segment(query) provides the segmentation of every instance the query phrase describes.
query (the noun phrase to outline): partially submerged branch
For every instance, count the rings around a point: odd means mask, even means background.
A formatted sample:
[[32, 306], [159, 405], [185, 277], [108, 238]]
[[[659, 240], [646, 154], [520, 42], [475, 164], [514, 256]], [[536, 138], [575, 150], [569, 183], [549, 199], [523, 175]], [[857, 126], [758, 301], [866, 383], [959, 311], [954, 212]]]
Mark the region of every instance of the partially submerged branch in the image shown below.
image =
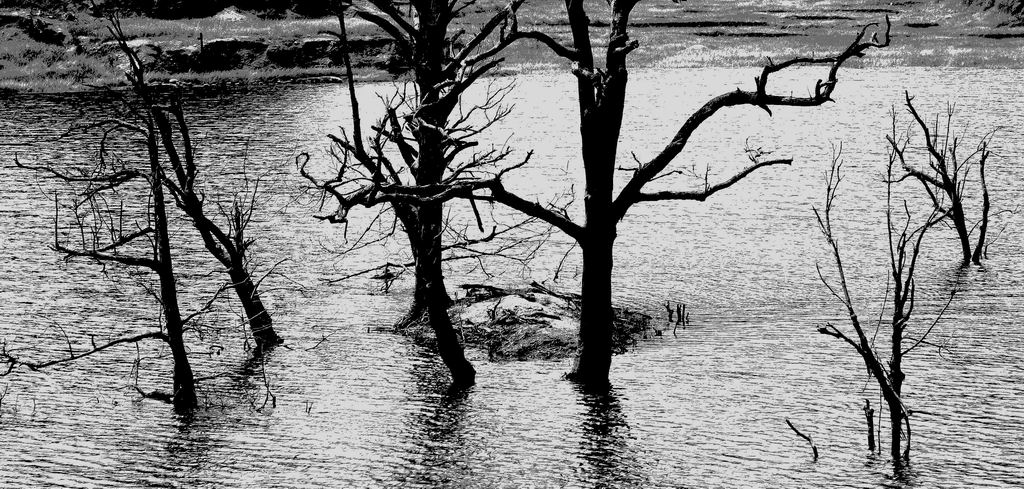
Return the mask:
[[808, 442], [812, 450], [813, 461], [817, 461], [819, 456], [818, 450], [816, 445], [811, 437], [801, 432], [793, 425], [791, 421], [788, 418], [784, 420], [794, 433]]
[[6, 343], [0, 346], [0, 361], [7, 364], [6, 370], [0, 373], [0, 377], [8, 375], [17, 368], [22, 366], [32, 371], [38, 371], [45, 368], [70, 362], [84, 358], [121, 344], [136, 343], [148, 339], [157, 339], [167, 343], [168, 337], [162, 332], [149, 332], [132, 336], [120, 338], [101, 344], [97, 345], [94, 338], [91, 338], [91, 349], [81, 351], [70, 351], [68, 356], [57, 359], [45, 361], [36, 361], [24, 360], [7, 349]]

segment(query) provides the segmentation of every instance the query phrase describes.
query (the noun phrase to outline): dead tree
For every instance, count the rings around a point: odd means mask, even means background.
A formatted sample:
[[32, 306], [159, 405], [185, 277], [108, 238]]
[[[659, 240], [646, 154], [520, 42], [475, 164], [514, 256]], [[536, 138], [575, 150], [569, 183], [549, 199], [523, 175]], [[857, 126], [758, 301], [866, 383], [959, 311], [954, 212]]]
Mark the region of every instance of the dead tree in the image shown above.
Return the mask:
[[[894, 164], [899, 157], [893, 149], [889, 155], [887, 190], [887, 232], [889, 247], [889, 265], [890, 277], [886, 292], [891, 301], [892, 313], [888, 340], [878, 346], [859, 319], [848, 285], [839, 240], [832, 228], [832, 210], [842, 179], [840, 153], [835, 153], [831, 170], [827, 174], [826, 192], [823, 210], [814, 209], [818, 224], [833, 257], [837, 274], [837, 284], [828, 282], [819, 266], [818, 273], [822, 282], [847, 310], [851, 330], [829, 323], [817, 329], [819, 333], [840, 339], [852, 347], [862, 358], [869, 374], [876, 382], [887, 405], [890, 417], [890, 454], [895, 465], [899, 466], [909, 461], [911, 432], [910, 419], [912, 412], [901, 397], [906, 376], [903, 367], [904, 360], [909, 353], [921, 346], [930, 344], [927, 340], [951, 302], [956, 291], [951, 291], [949, 299], [927, 327], [911, 329], [911, 321], [915, 306], [916, 290], [915, 274], [924, 234], [943, 218], [936, 210], [922, 223], [915, 227], [908, 204], [904, 201], [898, 210], [893, 208]], [[904, 215], [901, 223], [894, 213], [901, 210]], [[905, 447], [901, 449], [901, 442], [905, 438]]]
[[[983, 136], [974, 150], [965, 155], [959, 152], [961, 140], [954, 132], [952, 125], [956, 106], [948, 104], [943, 126], [937, 116], [931, 129], [912, 104], [913, 98], [905, 91], [905, 106], [922, 132], [927, 156], [927, 165], [919, 166], [908, 160], [907, 147], [912, 139], [910, 129], [901, 137], [896, 133], [897, 115], [893, 110], [893, 134], [887, 138], [905, 173], [898, 180], [913, 178], [920, 183], [928, 195], [936, 211], [941, 215], [950, 219], [958, 237], [963, 263], [972, 262], [979, 265], [985, 253], [990, 210], [989, 193], [985, 175], [985, 165], [991, 153], [988, 148], [992, 133]], [[976, 167], [981, 193], [981, 217], [974, 225], [969, 224], [965, 209], [965, 188], [972, 178], [970, 174]], [[977, 228], [978, 236], [972, 252], [971, 235]]]
[[[335, 34], [341, 42], [351, 104], [351, 131], [331, 136], [336, 162], [336, 173], [326, 180], [315, 177], [306, 169], [307, 158], [299, 162], [301, 174], [339, 204], [336, 212], [320, 218], [347, 225], [349, 211], [356, 206], [390, 206], [406, 235], [413, 259], [416, 283], [412, 304], [404, 322], [426, 317], [436, 336], [438, 352], [448, 368], [456, 387], [475, 383], [475, 370], [467, 360], [448, 314], [450, 300], [443, 277], [445, 221], [444, 205], [452, 197], [434, 198], [438, 190], [502, 173], [525, 164], [530, 155], [518, 164], [505, 165], [511, 154], [509, 147], [478, 148], [477, 136], [507, 115], [510, 109], [501, 102], [511, 88], [510, 84], [489, 91], [484, 101], [465, 107], [462, 96], [476, 82], [500, 64], [499, 50], [482, 50], [483, 45], [505, 21], [513, 17], [524, 0], [514, 0], [466, 40], [464, 30], [455, 30], [451, 23], [475, 1], [440, 2], [425, 0], [413, 2], [408, 13], [401, 12], [395, 1], [371, 0], [344, 6], [338, 13], [340, 30]], [[363, 118], [355, 88], [347, 43], [346, 16], [356, 17], [378, 26], [393, 40], [413, 79], [411, 87], [384, 100], [383, 116], [364, 135]], [[484, 231], [475, 199], [468, 199], [480, 231]], [[417, 189], [410, 192], [391, 193], [390, 188]]]
[[[768, 151], [748, 148], [749, 166], [717, 183], [710, 183], [706, 172], [699, 188], [655, 191], [644, 190], [651, 182], [680, 172], [667, 169], [687, 145], [693, 133], [720, 110], [731, 107], [746, 106], [763, 109], [770, 114], [773, 106], [814, 107], [831, 101], [841, 67], [850, 59], [864, 56], [871, 49], [889, 45], [889, 21], [882, 27], [876, 24], [865, 26], [846, 49], [832, 56], [799, 57], [777, 63], [769, 59], [751, 90], [736, 89], [710, 99], [684, 121], [675, 135], [656, 155], [645, 161], [638, 159], [627, 182], [615, 197], [613, 188], [628, 77], [627, 57], [640, 43], [629, 38], [629, 16], [639, 0], [611, 0], [603, 68], [595, 59], [590, 20], [582, 0], [566, 0], [566, 8], [573, 46], [567, 46], [542, 33], [519, 31], [514, 9], [502, 19], [498, 42], [483, 54], [493, 56], [517, 41], [525, 38], [540, 42], [571, 64], [577, 83], [582, 144], [580, 154], [586, 180], [583, 224], [577, 222], [562, 208], [556, 208], [517, 196], [503, 187], [501, 172], [490, 178], [455, 181], [449, 184], [412, 187], [389, 184], [376, 185], [372, 191], [379, 198], [425, 202], [441, 202], [455, 197], [500, 203], [553, 225], [574, 239], [581, 246], [583, 263], [579, 352], [568, 378], [588, 386], [607, 387], [612, 355], [612, 331], [611, 278], [613, 267], [613, 249], [619, 223], [635, 204], [672, 200], [704, 201], [765, 167], [792, 163], [790, 159], [766, 159]], [[828, 79], [817, 81], [809, 94], [804, 96], [772, 94], [768, 83], [773, 74], [804, 66], [828, 66]], [[464, 64], [477, 58], [464, 58]]]
[[[194, 316], [182, 318], [168, 232], [168, 217], [163, 182], [164, 177], [157, 150], [159, 144], [155, 120], [147, 117], [139, 124], [122, 120], [109, 120], [89, 125], [102, 131], [98, 160], [95, 165], [70, 171], [44, 166], [40, 167], [23, 164], [16, 158], [15, 165], [41, 172], [77, 188], [79, 196], [71, 205], [70, 228], [63, 239], [58, 232], [61, 217], [55, 212], [53, 249], [71, 258], [86, 258], [106, 267], [110, 265], [146, 269], [155, 275], [156, 287], [149, 290], [161, 306], [162, 325], [159, 330], [116, 339], [97, 345], [94, 341], [89, 349], [75, 352], [70, 345], [67, 356], [59, 359], [39, 362], [26, 360], [5, 346], [1, 356], [7, 364], [6, 374], [21, 366], [35, 370], [80, 359], [120, 344], [156, 339], [165, 342], [170, 350], [173, 363], [173, 390], [169, 397], [178, 411], [188, 411], [197, 405], [195, 382], [183, 336], [187, 324]], [[126, 133], [144, 141], [148, 151], [148, 164], [137, 168], [119, 158], [107, 154], [105, 147], [113, 136]], [[132, 218], [130, 212], [133, 207], [138, 208], [139, 216]], [[119, 202], [118, 207], [111, 207], [111, 202]]]
[[162, 182], [178, 208], [186, 214], [201, 237], [205, 247], [224, 267], [229, 278], [229, 284], [238, 297], [255, 343], [255, 351], [258, 355], [268, 348], [283, 342], [272, 326], [272, 320], [263, 303], [258, 288], [258, 283], [252, 276], [248, 251], [254, 240], [245, 234], [254, 210], [259, 180], [251, 193], [240, 192], [234, 195], [230, 205], [219, 207], [226, 224], [220, 224], [211, 219], [205, 196], [197, 186], [199, 173], [190, 131], [179, 96], [172, 95], [168, 104], [161, 103], [145, 78], [145, 68], [134, 50], [127, 45], [126, 39], [116, 19], [111, 30], [121, 49], [129, 60], [132, 87], [147, 118], [153, 122], [154, 137], [158, 138], [160, 145], [147, 148], [155, 153], [150, 157], [166, 162], [170, 169], [162, 173]]
[[[711, 99], [687, 118], [670, 142], [656, 155], [645, 162], [639, 162], [617, 197], [613, 197], [613, 185], [628, 76], [626, 58], [640, 43], [629, 38], [629, 15], [639, 0], [612, 0], [604, 70], [595, 65], [589, 22], [582, 0], [566, 0], [566, 7], [573, 39], [573, 72], [576, 76], [582, 139], [581, 153], [586, 178], [585, 225], [572, 224], [583, 252], [582, 308], [580, 333], [580, 351], [569, 377], [589, 385], [607, 385], [611, 361], [611, 289], [612, 257], [617, 225], [634, 204], [670, 200], [704, 200], [742, 180], [755, 171], [768, 166], [791, 163], [788, 159], [763, 160], [761, 152], [749, 152], [751, 165], [721, 182], [713, 185], [705, 182], [702, 188], [692, 190], [644, 191], [644, 187], [660, 176], [685, 147], [694, 131], [721, 109], [743, 105], [759, 107], [771, 114], [770, 106], [816, 106], [832, 100], [831, 96], [838, 81], [838, 71], [848, 59], [863, 56], [868, 49], [888, 45], [888, 21], [880, 42], [875, 34], [866, 40], [866, 27], [842, 53], [825, 57], [800, 57], [776, 64], [770, 60], [755, 81], [755, 89], [750, 91], [737, 89]], [[804, 65], [825, 65], [830, 67], [827, 81], [817, 81], [811, 96], [771, 95], [768, 88], [770, 76], [786, 69]]]

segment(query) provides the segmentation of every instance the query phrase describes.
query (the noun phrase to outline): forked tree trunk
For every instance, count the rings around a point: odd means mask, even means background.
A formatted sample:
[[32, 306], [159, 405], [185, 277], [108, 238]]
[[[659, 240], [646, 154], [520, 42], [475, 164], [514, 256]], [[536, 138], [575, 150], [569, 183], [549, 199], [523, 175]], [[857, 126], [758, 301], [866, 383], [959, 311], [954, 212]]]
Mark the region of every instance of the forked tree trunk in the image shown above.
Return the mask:
[[952, 201], [951, 208], [954, 226], [958, 236], [961, 248], [962, 258], [965, 264], [971, 261], [972, 257], [972, 252], [969, 233], [966, 222], [966, 218], [964, 213], [962, 204], [958, 198]]
[[178, 207], [190, 217], [195, 228], [200, 234], [206, 248], [226, 269], [244, 312], [256, 345], [255, 352], [260, 354], [270, 347], [283, 342], [273, 328], [271, 318], [261, 300], [246, 263], [246, 242], [244, 238], [245, 219], [241, 216], [242, 212], [237, 206], [229, 218], [233, 220], [235, 227], [226, 232], [207, 217], [204, 207], [204, 199], [196, 193], [194, 186], [196, 173], [190, 136], [181, 107], [177, 105], [168, 111], [178, 119], [178, 130], [184, 146], [180, 152], [175, 145], [172, 125], [163, 108], [152, 107], [151, 113], [157, 126], [176, 185], [172, 185], [170, 175], [165, 175], [167, 188], [174, 194]]

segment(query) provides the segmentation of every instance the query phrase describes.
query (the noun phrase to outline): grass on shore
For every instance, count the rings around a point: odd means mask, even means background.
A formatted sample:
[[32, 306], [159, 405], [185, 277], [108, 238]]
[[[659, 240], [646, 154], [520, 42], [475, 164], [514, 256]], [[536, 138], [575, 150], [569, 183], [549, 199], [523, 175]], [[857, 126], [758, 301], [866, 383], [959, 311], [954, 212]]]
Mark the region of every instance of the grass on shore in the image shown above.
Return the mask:
[[[338, 18], [261, 19], [254, 16], [249, 16], [242, 20], [227, 20], [215, 17], [171, 20], [140, 17], [126, 17], [121, 20], [121, 27], [129, 39], [144, 38], [159, 43], [176, 42], [197, 43], [200, 35], [206, 40], [222, 38], [243, 38], [287, 41], [288, 40], [321, 37], [325, 31], [338, 31]], [[102, 39], [109, 39], [106, 20], [82, 15], [76, 22], [72, 31], [80, 35], [90, 36]], [[365, 21], [357, 20], [347, 20], [347, 29], [352, 37], [378, 34], [377, 29]]]
[[89, 85], [110, 84], [108, 79], [114, 76], [112, 66], [97, 58], [69, 51], [62, 47], [38, 42], [21, 35], [0, 37], [0, 90], [55, 92], [74, 90]]
[[[633, 36], [642, 46], [630, 56], [630, 66], [669, 68], [713, 66], [761, 66], [768, 55], [777, 60], [790, 56], [843, 50], [864, 24], [882, 21], [887, 14], [893, 22], [893, 41], [891, 47], [874, 53], [863, 61], [865, 66], [941, 66], [1024, 67], [1024, 28], [992, 28], [1002, 22], [994, 10], [964, 11], [957, 0], [937, 3], [933, 0], [907, 0], [894, 5], [883, 0], [827, 0], [812, 3], [765, 0], [734, 2], [723, 0], [695, 0], [680, 3], [650, 2], [640, 3], [631, 19]], [[0, 90], [62, 91], [123, 82], [123, 76], [113, 59], [85, 55], [80, 50], [36, 42], [10, 28], [0, 31]], [[237, 21], [219, 17], [173, 20], [128, 17], [121, 20], [126, 35], [168, 46], [198, 45], [199, 39], [236, 38], [283, 41], [322, 36], [320, 32], [338, 29], [336, 18], [269, 20], [249, 15]], [[233, 79], [256, 82], [275, 79], [338, 74], [336, 70], [324, 68], [269, 68], [217, 72], [160, 74], [160, 78], [176, 78], [197, 83], [214, 83]], [[565, 44], [571, 44], [563, 6], [558, 2], [530, 0], [519, 13], [520, 28], [542, 30]], [[505, 54], [507, 70], [520, 73], [538, 69], [565, 69], [566, 63], [535, 42], [519, 43]], [[452, 25], [472, 33], [505, 4], [505, 0], [480, 0]], [[71, 35], [91, 37], [94, 45], [110, 40], [104, 20], [82, 15], [64, 26]], [[606, 45], [606, 30], [601, 25], [609, 16], [602, 1], [591, 4], [595, 51]], [[383, 37], [383, 33], [364, 21], [349, 21], [351, 37]], [[382, 73], [368, 73], [363, 76], [382, 77]]]

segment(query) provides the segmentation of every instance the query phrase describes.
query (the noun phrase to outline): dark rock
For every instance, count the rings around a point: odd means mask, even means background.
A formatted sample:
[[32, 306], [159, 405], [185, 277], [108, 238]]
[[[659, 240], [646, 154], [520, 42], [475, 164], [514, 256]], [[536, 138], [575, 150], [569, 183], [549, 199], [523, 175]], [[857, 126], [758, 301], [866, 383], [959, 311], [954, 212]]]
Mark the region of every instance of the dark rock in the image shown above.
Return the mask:
[[[341, 66], [343, 62], [343, 47], [338, 39], [332, 38], [309, 38], [296, 41], [291, 41], [270, 46], [266, 54], [269, 62], [280, 67], [322, 67]], [[399, 54], [393, 41], [389, 39], [377, 38], [356, 38], [348, 41], [352, 62], [355, 67], [371, 67], [397, 74], [407, 70], [408, 64]]]
[[267, 50], [266, 55], [269, 62], [281, 67], [289, 68], [294, 67], [323, 67], [340, 65], [342, 56], [338, 40], [327, 38], [312, 38], [271, 45]]
[[18, 11], [0, 11], [0, 27], [14, 26], [18, 26], [23, 22], [29, 21], [31, 19], [31, 15], [26, 12]]
[[98, 40], [94, 37], [90, 36], [77, 36], [73, 38], [72, 43], [75, 47], [75, 52], [78, 54], [97, 54], [100, 45]]
[[254, 68], [264, 66], [265, 56], [268, 46], [267, 42], [256, 40], [232, 38], [208, 40], [199, 52], [200, 66], [203, 70], [229, 70], [243, 68]]
[[388, 71], [393, 74], [399, 74], [409, 70], [409, 62], [402, 56], [393, 40], [381, 38], [362, 38], [358, 39], [350, 39], [349, 42], [354, 66], [372, 67]]
[[295, 67], [300, 65], [300, 50], [294, 42], [289, 42], [280, 44], [275, 43], [269, 46], [266, 52], [267, 61], [278, 66], [288, 68]]
[[466, 295], [467, 299], [478, 302], [501, 296], [507, 295], [510, 293], [506, 290], [498, 287], [482, 284], [461, 284], [459, 288], [466, 290]]
[[165, 49], [162, 54], [154, 63], [154, 69], [168, 73], [178, 73], [196, 70], [199, 64], [199, 49], [198, 45], [192, 45], [183, 47], [169, 48]]
[[0, 12], [0, 27], [15, 26], [21, 30], [33, 40], [47, 44], [64, 45], [72, 40], [71, 36], [59, 25], [41, 17], [29, 15], [28, 13], [17, 11], [8, 11], [6, 12]]

